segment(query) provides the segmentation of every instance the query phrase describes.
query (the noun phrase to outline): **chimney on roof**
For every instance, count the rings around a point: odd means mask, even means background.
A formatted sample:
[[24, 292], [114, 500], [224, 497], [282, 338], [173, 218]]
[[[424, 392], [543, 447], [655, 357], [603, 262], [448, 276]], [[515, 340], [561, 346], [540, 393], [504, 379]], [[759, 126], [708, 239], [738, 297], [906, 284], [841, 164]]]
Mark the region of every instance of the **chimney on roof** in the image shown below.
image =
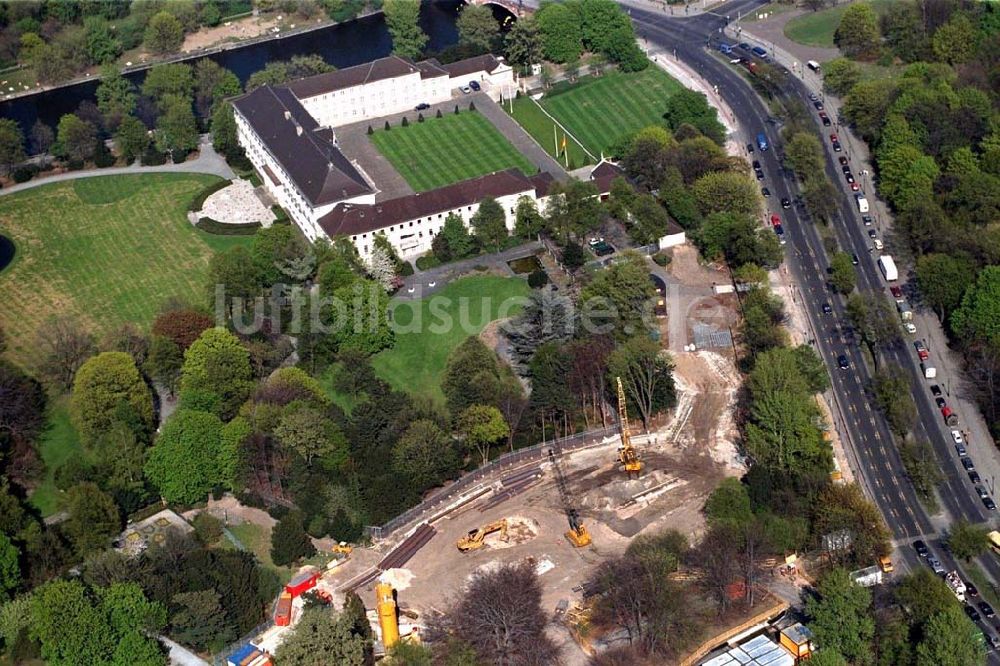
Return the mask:
[[291, 119], [291, 115], [289, 110], [285, 110], [284, 113], [284, 117], [286, 120], [290, 120]]

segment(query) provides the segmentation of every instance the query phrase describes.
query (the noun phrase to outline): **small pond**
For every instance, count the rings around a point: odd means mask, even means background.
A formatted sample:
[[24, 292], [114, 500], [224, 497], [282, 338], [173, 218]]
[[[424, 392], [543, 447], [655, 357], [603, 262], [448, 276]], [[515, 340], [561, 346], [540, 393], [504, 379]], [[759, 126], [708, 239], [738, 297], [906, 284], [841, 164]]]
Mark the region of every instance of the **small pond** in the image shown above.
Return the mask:
[[15, 245], [12, 240], [5, 236], [0, 235], [0, 273], [13, 261], [15, 255], [16, 249]]
[[532, 255], [530, 256], [517, 259], [507, 262], [511, 269], [517, 274], [528, 274], [543, 268], [537, 256]]

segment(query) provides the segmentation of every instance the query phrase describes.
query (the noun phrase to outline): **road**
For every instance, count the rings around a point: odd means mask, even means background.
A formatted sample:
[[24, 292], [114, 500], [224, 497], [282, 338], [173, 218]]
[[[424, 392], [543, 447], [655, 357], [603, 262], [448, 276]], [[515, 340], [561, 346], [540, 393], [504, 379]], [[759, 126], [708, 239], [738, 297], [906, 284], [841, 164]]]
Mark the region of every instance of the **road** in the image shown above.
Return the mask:
[[[795, 200], [798, 188], [794, 176], [783, 169], [778, 159], [782, 143], [777, 126], [768, 122], [769, 112], [737, 69], [705, 47], [708, 40], [719, 36], [728, 19], [764, 3], [757, 0], [729, 2], [711, 12], [682, 20], [627, 3], [638, 33], [652, 47], [674, 54], [716, 86], [723, 99], [737, 114], [747, 144], [757, 132], [764, 132], [772, 149], [751, 156], [761, 162], [772, 195], [767, 204], [781, 216], [789, 242], [786, 248], [786, 264], [798, 286], [798, 293], [805, 303], [816, 346], [830, 371], [833, 395], [844, 427], [840, 434], [855, 456], [862, 485], [880, 508], [898, 546], [897, 560], [905, 561], [904, 569], [924, 566], [909, 544], [921, 536], [948, 568], [959, 568], [941, 544], [941, 536], [950, 521], [930, 519], [908, 479], [884, 417], [876, 410], [866, 389], [872, 374], [856, 341], [844, 335], [845, 299], [828, 289], [825, 276], [829, 265], [818, 229], [797, 206], [783, 211], [777, 203], [783, 196]], [[913, 429], [916, 437], [930, 442], [945, 478], [939, 489], [942, 505], [948, 516], [982, 523], [987, 514], [953, 451], [951, 439], [929, 394], [912, 347], [907, 343], [885, 351], [882, 358], [907, 370], [920, 416]], [[833, 228], [842, 249], [859, 257], [858, 291], [887, 294], [867, 236], [828, 140], [824, 141], [828, 175], [842, 195]], [[793, 76], [788, 76], [785, 93], [799, 98], [811, 109], [806, 87]], [[989, 555], [978, 560], [994, 581], [1000, 581], [1000, 564]], [[851, 368], [841, 371], [836, 360], [841, 354], [847, 357]], [[829, 303], [833, 314], [823, 315], [822, 304]], [[1000, 663], [994, 652], [990, 662]]]

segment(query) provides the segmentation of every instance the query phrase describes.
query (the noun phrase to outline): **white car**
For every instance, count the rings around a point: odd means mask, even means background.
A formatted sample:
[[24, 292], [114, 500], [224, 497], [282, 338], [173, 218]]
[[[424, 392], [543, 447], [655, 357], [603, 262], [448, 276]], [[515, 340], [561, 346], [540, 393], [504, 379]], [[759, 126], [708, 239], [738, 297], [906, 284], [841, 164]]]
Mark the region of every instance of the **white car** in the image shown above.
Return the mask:
[[407, 293], [409, 293], [411, 294], [415, 292], [415, 287], [412, 287], [412, 286], [407, 289]]
[[464, 94], [469, 94], [471, 93], [471, 89], [468, 85], [464, 85], [460, 87], [461, 92]]
[[962, 434], [959, 430], [951, 430], [951, 435], [953, 440], [955, 444], [963, 444], [964, 442]]
[[876, 250], [881, 250], [885, 247], [881, 239], [877, 238], [873, 240], [873, 245]]
[[436, 286], [436, 282], [433, 281], [428, 283], [428, 287], [430, 288], [434, 288]]
[[904, 324], [904, 328], [908, 334], [914, 334], [918, 331], [915, 326], [912, 322], [907, 322]]

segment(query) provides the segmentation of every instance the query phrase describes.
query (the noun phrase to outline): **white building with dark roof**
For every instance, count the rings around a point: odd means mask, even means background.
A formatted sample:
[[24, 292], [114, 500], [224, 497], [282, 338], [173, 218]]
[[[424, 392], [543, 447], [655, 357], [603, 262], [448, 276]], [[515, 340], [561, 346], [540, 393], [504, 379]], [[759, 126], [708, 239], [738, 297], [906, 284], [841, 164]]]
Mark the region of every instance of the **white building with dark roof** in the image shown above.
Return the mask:
[[[418, 63], [396, 56], [275, 86], [265, 85], [233, 100], [238, 140], [262, 178], [265, 187], [311, 241], [328, 236], [331, 225], [320, 221], [340, 206], [374, 206], [378, 186], [338, 146], [334, 127], [406, 111], [421, 103], [436, 104], [450, 99], [452, 90], [475, 80], [493, 100], [513, 93], [515, 86], [513, 71], [505, 62], [489, 54], [446, 65], [432, 59]], [[432, 202], [436, 191], [412, 196]], [[492, 173], [498, 182], [511, 183], [510, 178]], [[535, 187], [518, 184], [526, 193]], [[416, 255], [397, 247], [404, 256]], [[364, 242], [356, 243], [364, 256]], [[386, 222], [383, 227], [396, 227], [395, 223]]]

